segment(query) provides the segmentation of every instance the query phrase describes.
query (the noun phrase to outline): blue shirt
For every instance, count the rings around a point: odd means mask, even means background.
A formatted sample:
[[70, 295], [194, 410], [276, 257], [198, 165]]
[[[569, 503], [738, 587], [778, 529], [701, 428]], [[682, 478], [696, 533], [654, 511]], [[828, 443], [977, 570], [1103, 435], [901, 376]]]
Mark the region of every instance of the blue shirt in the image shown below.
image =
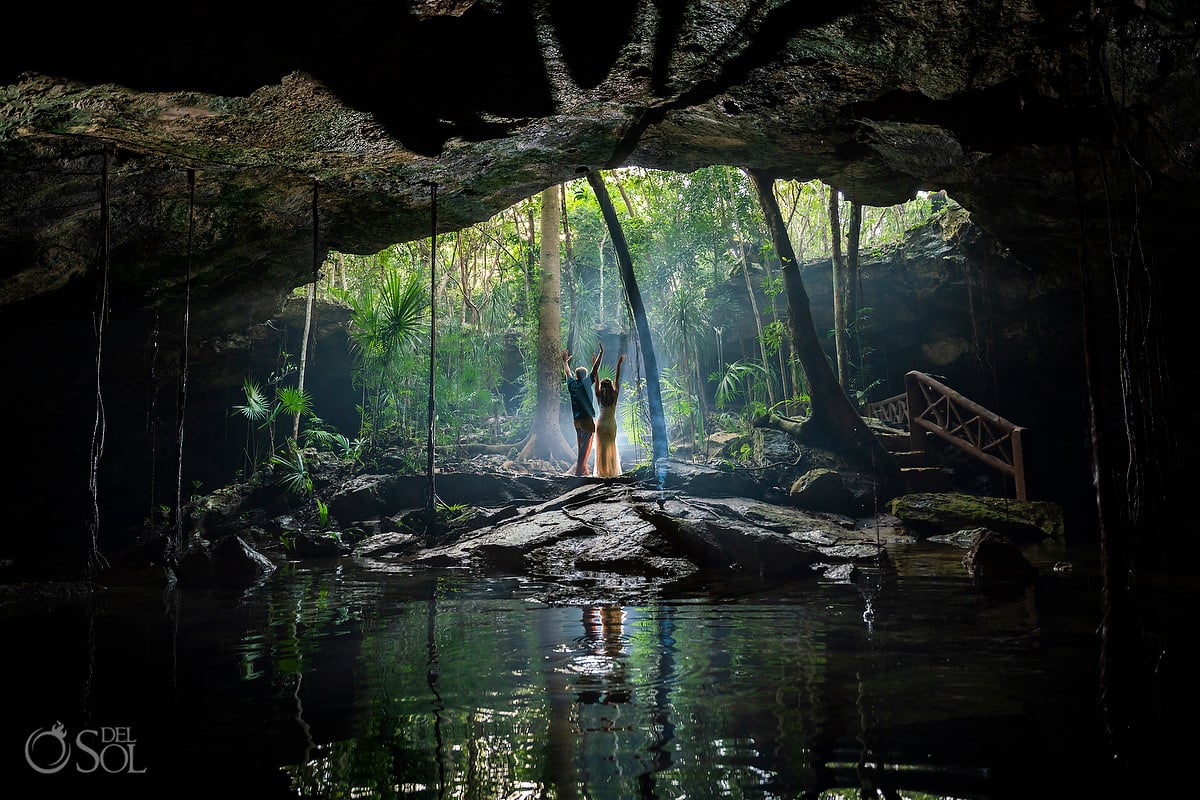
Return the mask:
[[567, 388], [572, 401], [573, 418], [578, 419], [586, 417], [593, 420], [596, 415], [592, 399], [593, 382], [589, 373], [582, 380], [574, 377], [567, 378]]

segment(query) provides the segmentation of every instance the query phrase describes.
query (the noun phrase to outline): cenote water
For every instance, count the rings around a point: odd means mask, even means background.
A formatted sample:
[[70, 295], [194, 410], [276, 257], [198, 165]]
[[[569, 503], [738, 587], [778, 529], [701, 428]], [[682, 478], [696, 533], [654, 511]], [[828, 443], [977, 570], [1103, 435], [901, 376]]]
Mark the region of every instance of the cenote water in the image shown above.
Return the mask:
[[[956, 565], [963, 551], [921, 543], [896, 555], [894, 573], [868, 568], [856, 583], [803, 576], [785, 584], [757, 585], [754, 579], [699, 588], [678, 599], [634, 603], [550, 604], [554, 587], [525, 579], [375, 570], [352, 559], [287, 564], [262, 584], [239, 590], [108, 589], [80, 599], [11, 606], [0, 615], [5, 654], [3, 793], [7, 797], [170, 796], [348, 798], [996, 798], [1128, 796], [1106, 793], [1108, 754], [1098, 698], [1100, 584], [1086, 554], [1043, 553], [1037, 586], [1015, 593], [981, 593]], [[1175, 621], [1194, 617], [1196, 592], [1161, 597], [1160, 649], [1171, 653]], [[1160, 764], [1146, 765], [1145, 786], [1152, 789], [1186, 748], [1163, 723]], [[1053, 574], [1052, 562], [1068, 557], [1077, 565], [1072, 575]]]

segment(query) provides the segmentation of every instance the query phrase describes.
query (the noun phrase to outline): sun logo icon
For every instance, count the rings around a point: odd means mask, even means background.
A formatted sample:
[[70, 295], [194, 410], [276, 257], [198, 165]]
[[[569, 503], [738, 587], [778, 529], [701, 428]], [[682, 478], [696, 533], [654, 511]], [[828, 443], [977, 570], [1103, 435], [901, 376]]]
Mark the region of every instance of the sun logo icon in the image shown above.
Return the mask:
[[[25, 758], [30, 767], [41, 774], [53, 774], [61, 770], [66, 764], [70, 756], [71, 749], [66, 740], [66, 730], [61, 721], [57, 721], [50, 729], [39, 729], [30, 734], [25, 743]], [[55, 759], [45, 767], [38, 762], [47, 761], [45, 752], [38, 753], [35, 760], [35, 749], [43, 751], [57, 747], [58, 752]], [[47, 744], [39, 748], [39, 741], [48, 738], [57, 744]]]

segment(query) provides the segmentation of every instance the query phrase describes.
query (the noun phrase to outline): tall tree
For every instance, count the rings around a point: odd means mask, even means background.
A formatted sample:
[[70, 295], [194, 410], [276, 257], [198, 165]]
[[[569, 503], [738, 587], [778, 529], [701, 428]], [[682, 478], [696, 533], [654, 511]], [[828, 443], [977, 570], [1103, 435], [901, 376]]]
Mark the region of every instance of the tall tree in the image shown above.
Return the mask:
[[790, 430], [800, 440], [833, 448], [870, 466], [887, 494], [900, 487], [899, 469], [894, 458], [870, 430], [841, 387], [821, 348], [812, 317], [810, 303], [774, 192], [774, 179], [760, 170], [752, 170], [750, 174], [759, 197], [767, 226], [780, 261], [787, 299], [794, 350], [805, 374], [811, 398], [812, 413], [809, 419]]
[[[709, 328], [705, 321], [706, 315], [701, 307], [702, 290], [693, 283], [681, 281], [673, 287], [663, 307], [665, 316], [661, 328], [667, 346], [674, 350], [681, 362], [680, 373], [688, 399], [695, 397], [703, 400], [703, 388], [698, 369], [693, 367], [698, 360], [698, 342], [707, 332]], [[690, 428], [692, 453], [696, 454], [699, 442], [697, 427], [697, 414], [695, 408], [688, 408], [688, 423]], [[699, 421], [703, 423], [702, 415]]]
[[842, 390], [848, 393], [850, 389], [849, 342], [846, 312], [846, 269], [841, 246], [841, 226], [839, 208], [839, 190], [835, 187], [829, 186], [829, 216], [831, 247], [833, 312], [836, 366], [837, 377]]
[[437, 503], [435, 469], [436, 407], [437, 303], [438, 294], [436, 284], [437, 275], [436, 264], [437, 238], [437, 183], [432, 183], [431, 188], [431, 203], [430, 272], [430, 345], [427, 419], [428, 423], [427, 444], [427, 475], [426, 512], [432, 514]]
[[602, 176], [597, 170], [587, 172], [587, 179], [593, 190], [600, 206], [616, 251], [622, 280], [631, 312], [633, 316], [641, 347], [642, 360], [646, 368], [647, 394], [650, 408], [653, 462], [656, 476], [661, 484], [665, 477], [669, 452], [665, 416], [662, 402], [658, 368], [645, 309], [633, 270], [632, 260], [622, 227], [616, 213]]
[[562, 342], [561, 325], [561, 279], [560, 250], [561, 210], [559, 190], [557, 184], [542, 191], [540, 272], [538, 314], [537, 375], [537, 402], [531, 432], [518, 458], [524, 460], [536, 458], [573, 463], [577, 452], [563, 437], [560, 415], [563, 395], [561, 357]]
[[725, 175], [730, 204], [730, 210], [733, 230], [751, 308], [756, 327], [760, 356], [764, 372], [769, 404], [775, 406], [775, 398], [771, 376], [771, 368], [767, 353], [761, 313], [758, 306], [753, 284], [749, 273], [747, 249], [749, 244], [742, 235], [732, 177], [733, 168], [726, 168]]
[[[305, 319], [298, 370], [297, 391], [303, 396], [307, 368], [308, 350], [312, 324], [313, 304], [319, 277], [320, 258], [319, 251], [319, 184], [314, 181], [312, 200], [313, 243], [312, 266], [312, 281], [307, 288]], [[300, 428], [301, 412], [297, 411], [294, 416], [292, 439], [298, 441]]]
[[860, 390], [865, 388], [865, 372], [862, 355], [862, 335], [860, 313], [860, 246], [862, 226], [862, 203], [852, 201], [847, 234], [846, 271], [845, 289], [846, 293], [846, 305], [845, 312], [850, 329], [848, 338], [849, 352], [848, 358], [855, 370], [855, 387]]
[[[311, 337], [312, 320], [314, 296], [316, 292], [316, 280], [309, 284], [306, 293], [306, 305], [305, 318], [301, 348], [299, 359], [297, 383], [297, 391], [303, 395], [305, 389], [305, 378], [307, 369], [309, 341]], [[298, 441], [300, 429], [301, 411], [297, 411], [294, 416], [293, 423], [292, 439]]]
[[577, 286], [578, 278], [576, 264], [573, 253], [571, 230], [567, 214], [567, 207], [566, 184], [560, 184], [560, 198], [561, 218], [565, 249], [565, 257], [567, 266], [566, 281], [566, 287], [570, 302], [570, 311], [568, 329], [565, 344], [565, 348], [570, 352], [574, 352], [575, 340], [580, 316]]

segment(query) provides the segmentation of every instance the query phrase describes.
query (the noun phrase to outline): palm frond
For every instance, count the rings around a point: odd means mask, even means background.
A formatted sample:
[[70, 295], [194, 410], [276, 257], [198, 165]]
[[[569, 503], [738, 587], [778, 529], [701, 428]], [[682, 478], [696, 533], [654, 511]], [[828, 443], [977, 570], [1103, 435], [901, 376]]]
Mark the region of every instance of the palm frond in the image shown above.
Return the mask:
[[378, 314], [378, 339], [386, 351], [393, 352], [420, 339], [425, 327], [424, 323], [428, 302], [423, 281], [416, 272], [406, 277], [398, 272], [391, 272], [383, 282], [380, 288]]
[[235, 410], [251, 421], [263, 421], [269, 416], [270, 409], [265, 396], [258, 384], [247, 377], [242, 384], [246, 400], [245, 405], [235, 405]]
[[278, 387], [277, 392], [281, 412], [293, 415], [298, 414], [311, 415], [313, 410], [313, 402], [311, 396], [307, 391], [301, 390], [296, 387]]
[[277, 455], [271, 457], [271, 464], [279, 468], [277, 483], [283, 486], [291, 493], [296, 494], [307, 495], [311, 493], [313, 486], [312, 479], [308, 472], [301, 449], [293, 448], [290, 453], [290, 458]]

